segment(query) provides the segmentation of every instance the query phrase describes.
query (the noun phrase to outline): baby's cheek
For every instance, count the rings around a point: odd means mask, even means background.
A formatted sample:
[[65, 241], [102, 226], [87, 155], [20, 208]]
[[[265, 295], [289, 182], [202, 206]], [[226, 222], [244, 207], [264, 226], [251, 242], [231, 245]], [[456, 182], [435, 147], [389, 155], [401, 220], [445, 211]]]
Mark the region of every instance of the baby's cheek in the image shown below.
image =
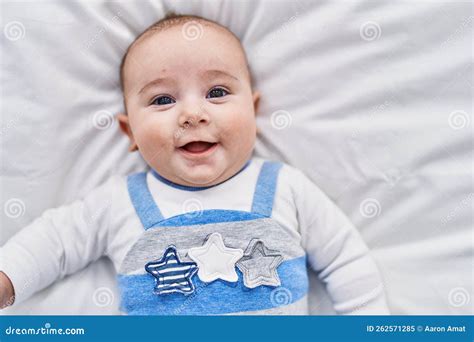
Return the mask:
[[229, 121], [225, 127], [223, 136], [227, 138], [228, 144], [236, 147], [237, 148], [243, 148], [254, 143], [256, 130], [255, 125], [255, 120], [251, 118], [242, 115], [236, 114], [233, 119]]
[[169, 147], [173, 145], [173, 140], [167, 136], [171, 133], [159, 125], [151, 125], [142, 128], [140, 135], [137, 137], [137, 142], [140, 148], [144, 154], [148, 155], [156, 155], [162, 154], [169, 149]]

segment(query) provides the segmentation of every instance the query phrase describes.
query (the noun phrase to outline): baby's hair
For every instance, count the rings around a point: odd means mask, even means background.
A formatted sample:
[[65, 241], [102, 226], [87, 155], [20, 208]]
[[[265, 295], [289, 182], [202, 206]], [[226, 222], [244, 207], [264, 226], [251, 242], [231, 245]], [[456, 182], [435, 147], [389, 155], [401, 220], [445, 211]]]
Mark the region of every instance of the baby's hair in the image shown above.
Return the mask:
[[[160, 31], [195, 20], [196, 21], [201, 21], [211, 23], [218, 26], [223, 28], [227, 31], [241, 44], [240, 39], [230, 30], [226, 27], [212, 20], [201, 17], [196, 15], [178, 14], [174, 12], [168, 12], [164, 17], [150, 26], [144, 31], [130, 44], [125, 53], [121, 61], [120, 68], [120, 85], [121, 89], [124, 94], [124, 106], [125, 104], [124, 81], [124, 68], [126, 61], [127, 57], [129, 53], [133, 47], [140, 39], [154, 31]], [[253, 86], [253, 79], [250, 67], [248, 63], [246, 54], [244, 49], [242, 45], [241, 45], [244, 55], [248, 69], [250, 81], [251, 86]], [[124, 109], [126, 110], [126, 106]]]

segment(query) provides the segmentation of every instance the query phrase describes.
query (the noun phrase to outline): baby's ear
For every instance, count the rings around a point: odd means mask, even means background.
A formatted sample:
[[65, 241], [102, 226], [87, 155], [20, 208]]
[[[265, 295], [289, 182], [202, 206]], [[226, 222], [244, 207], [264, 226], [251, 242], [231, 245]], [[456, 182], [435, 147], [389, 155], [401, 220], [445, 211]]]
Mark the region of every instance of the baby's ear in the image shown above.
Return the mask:
[[255, 113], [257, 113], [259, 108], [260, 99], [261, 95], [259, 91], [254, 91], [253, 94], [253, 99], [254, 109]]
[[138, 150], [138, 148], [134, 138], [133, 133], [130, 126], [129, 119], [128, 115], [127, 115], [123, 113], [120, 113], [116, 115], [121, 131], [126, 134], [129, 138], [130, 140], [130, 144], [129, 151], [132, 152]]

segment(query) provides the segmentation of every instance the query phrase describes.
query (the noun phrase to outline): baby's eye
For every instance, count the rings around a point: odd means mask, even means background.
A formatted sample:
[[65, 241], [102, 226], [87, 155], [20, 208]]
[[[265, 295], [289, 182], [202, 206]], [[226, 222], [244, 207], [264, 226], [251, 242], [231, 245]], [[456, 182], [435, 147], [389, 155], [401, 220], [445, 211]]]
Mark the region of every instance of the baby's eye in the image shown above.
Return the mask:
[[207, 95], [206, 98], [212, 98], [221, 97], [225, 96], [229, 94], [229, 92], [222, 88], [218, 87], [211, 89]]
[[175, 103], [175, 100], [172, 98], [168, 96], [159, 96], [153, 100], [151, 104], [154, 105], [165, 105], [173, 103]]

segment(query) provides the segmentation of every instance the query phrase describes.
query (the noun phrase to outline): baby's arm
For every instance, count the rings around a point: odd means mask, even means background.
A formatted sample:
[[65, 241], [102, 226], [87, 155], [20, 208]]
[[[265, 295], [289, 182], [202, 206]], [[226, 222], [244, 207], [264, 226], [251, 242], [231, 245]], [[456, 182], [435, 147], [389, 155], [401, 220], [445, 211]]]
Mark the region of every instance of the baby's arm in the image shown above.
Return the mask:
[[303, 241], [312, 268], [317, 271], [320, 279], [326, 284], [328, 292], [333, 302], [334, 308], [338, 314], [389, 314], [384, 292], [384, 287], [377, 267], [371, 256], [368, 248], [359, 233], [342, 211], [313, 183], [300, 171], [293, 169], [295, 190], [294, 194]]
[[4, 273], [0, 271], [0, 309], [6, 308], [5, 307], [13, 304], [14, 298], [14, 293], [13, 286], [9, 278]]
[[77, 271], [106, 253], [109, 220], [112, 204], [113, 192], [117, 181], [113, 178], [94, 190], [82, 200], [73, 202], [72, 204], [54, 209], [47, 210], [44, 214], [12, 237], [0, 250], [0, 276], [0, 307], [20, 302], [27, 298], [34, 293], [46, 287], [58, 279]]

